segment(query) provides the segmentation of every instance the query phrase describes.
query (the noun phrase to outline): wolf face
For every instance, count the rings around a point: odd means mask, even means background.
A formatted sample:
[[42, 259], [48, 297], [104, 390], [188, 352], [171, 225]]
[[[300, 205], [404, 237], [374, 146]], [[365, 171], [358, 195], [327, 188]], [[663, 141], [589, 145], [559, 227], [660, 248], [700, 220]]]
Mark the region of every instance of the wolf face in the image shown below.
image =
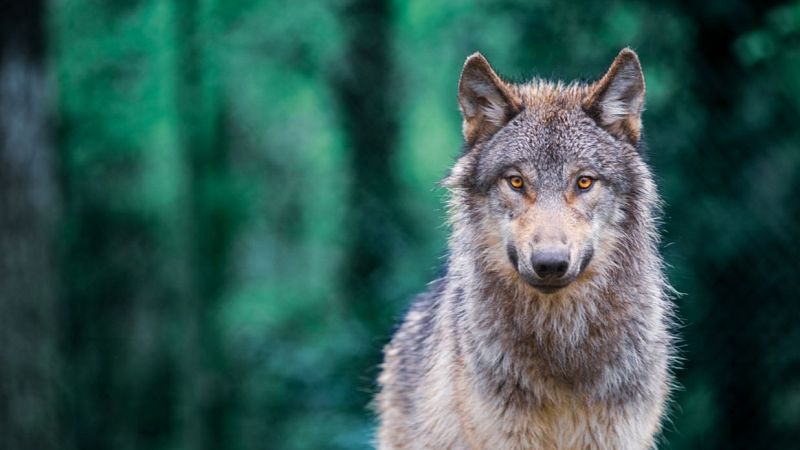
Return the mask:
[[634, 53], [626, 49], [620, 53], [605, 76], [593, 85], [561, 85], [538, 80], [522, 85], [512, 85], [501, 80], [481, 55], [473, 55], [466, 61], [459, 87], [459, 101], [464, 118], [464, 134], [468, 149], [457, 163], [446, 183], [451, 189], [468, 191], [472, 210], [480, 219], [487, 263], [499, 274], [512, 276], [546, 294], [556, 292], [578, 280], [587, 279], [609, 261], [608, 256], [618, 244], [628, 198], [638, 186], [633, 182], [642, 163], [636, 147], [639, 141], [644, 93], [644, 81], [638, 59]]

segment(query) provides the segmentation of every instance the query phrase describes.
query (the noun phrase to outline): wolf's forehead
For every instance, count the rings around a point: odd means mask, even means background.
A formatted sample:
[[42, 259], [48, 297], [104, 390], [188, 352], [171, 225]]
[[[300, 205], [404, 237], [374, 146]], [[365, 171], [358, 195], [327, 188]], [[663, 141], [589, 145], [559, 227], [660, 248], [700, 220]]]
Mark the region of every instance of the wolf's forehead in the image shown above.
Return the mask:
[[602, 139], [603, 135], [579, 107], [567, 108], [548, 108], [530, 108], [523, 111], [503, 130], [497, 141], [505, 150], [506, 156], [522, 161], [528, 161], [537, 165], [560, 164], [567, 163], [576, 158], [595, 157], [596, 152], [607, 140]]
[[599, 169], [614, 158], [615, 151], [613, 141], [602, 131], [598, 129], [578, 106], [567, 108], [540, 107], [534, 108], [526, 108], [495, 136], [489, 147], [485, 149], [480, 158], [479, 169], [485, 179], [500, 175], [511, 166], [521, 170], [530, 169], [555, 181], [566, 175], [573, 166], [589, 166]]
[[537, 178], [546, 184], [558, 184], [574, 166], [589, 166], [599, 169], [615, 159], [616, 147], [612, 139], [591, 120], [582, 108], [582, 103], [588, 92], [588, 86], [577, 83], [569, 84], [548, 82], [543, 80], [534, 80], [529, 83], [513, 86], [523, 105], [523, 110], [494, 136], [487, 147], [480, 152], [478, 167], [479, 177], [483, 183], [488, 183], [513, 166], [522, 171], [530, 169], [537, 173]]
[[533, 79], [527, 83], [514, 85], [513, 89], [522, 102], [525, 109], [534, 109], [542, 111], [556, 111], [560, 109], [572, 109], [580, 106], [583, 101], [589, 94], [589, 86], [583, 83], [575, 82], [572, 83], [556, 82], [540, 79]]

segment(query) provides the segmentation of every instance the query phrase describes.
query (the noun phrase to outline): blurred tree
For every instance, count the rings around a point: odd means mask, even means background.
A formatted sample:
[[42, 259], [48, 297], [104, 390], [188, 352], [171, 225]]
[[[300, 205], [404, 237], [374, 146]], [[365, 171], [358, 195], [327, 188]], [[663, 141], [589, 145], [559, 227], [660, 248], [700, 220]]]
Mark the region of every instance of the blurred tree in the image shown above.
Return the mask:
[[47, 81], [45, 70], [45, 5], [43, 1], [34, 0], [27, 2], [3, 2], [0, 18], [0, 448], [11, 449], [33, 448], [46, 450], [58, 448], [61, 439], [57, 411], [56, 381], [59, 373], [56, 350], [57, 328], [57, 277], [54, 271], [54, 235], [58, 217], [58, 202], [54, 174]]
[[399, 204], [397, 176], [393, 166], [397, 134], [397, 104], [395, 100], [398, 90], [395, 82], [391, 40], [392, 10], [389, 1], [353, 0], [344, 4], [340, 19], [346, 34], [343, 64], [338, 65], [332, 87], [337, 96], [341, 125], [345, 132], [350, 152], [351, 190], [349, 225], [353, 231], [348, 244], [349, 254], [343, 266], [342, 274], [353, 312], [366, 323], [381, 322], [382, 303], [381, 294], [394, 253], [393, 248], [401, 237], [406, 224]]
[[189, 211], [190, 218], [187, 224], [190, 246], [192, 294], [183, 313], [188, 326], [185, 353], [179, 356], [187, 363], [183, 374], [191, 388], [184, 391], [189, 403], [185, 405], [189, 420], [190, 447], [214, 449], [226, 448], [232, 403], [235, 398], [235, 386], [228, 374], [229, 366], [223, 351], [215, 314], [226, 286], [229, 269], [229, 250], [236, 220], [234, 208], [237, 202], [231, 200], [237, 193], [231, 190], [232, 183], [229, 177], [223, 101], [220, 97], [219, 72], [215, 41], [220, 39], [219, 2], [212, 0], [183, 0], [176, 2], [177, 20], [175, 33], [178, 67], [176, 96], [184, 160], [187, 164]]
[[107, 3], [85, 0], [54, 4], [52, 40], [59, 86], [59, 143], [65, 212], [61, 235], [65, 314], [62, 347], [66, 360], [66, 391], [68, 442], [77, 449], [182, 448], [181, 405], [184, 401], [182, 385], [193, 382], [194, 371], [180, 371], [186, 356], [187, 308], [192, 288], [190, 200], [187, 168], [180, 135], [181, 120], [176, 89], [180, 82], [175, 23], [180, 12], [173, 3], [155, 1]]

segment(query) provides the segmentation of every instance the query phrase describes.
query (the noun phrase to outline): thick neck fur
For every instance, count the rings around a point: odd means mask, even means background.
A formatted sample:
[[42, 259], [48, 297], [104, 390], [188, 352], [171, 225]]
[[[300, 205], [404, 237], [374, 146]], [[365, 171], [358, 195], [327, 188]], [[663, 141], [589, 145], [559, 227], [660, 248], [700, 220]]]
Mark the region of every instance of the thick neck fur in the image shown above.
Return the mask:
[[[574, 392], [598, 402], [621, 402], [652, 394], [651, 390], [658, 384], [648, 378], [647, 369], [668, 358], [668, 334], [666, 328], [669, 312], [665, 296], [666, 283], [661, 276], [653, 211], [656, 197], [650, 176], [643, 163], [633, 169], [642, 172], [644, 183], [633, 190], [634, 197], [621, 206], [618, 219], [624, 233], [606, 238], [593, 262], [576, 282], [555, 294], [545, 295], [527, 284], [511, 270], [501, 243], [493, 241], [492, 224], [482, 222], [484, 204], [467, 203], [468, 193], [457, 188], [451, 190], [451, 258], [458, 261], [450, 266], [463, 271], [449, 273], [448, 298], [455, 299], [454, 304], [446, 305], [456, 326], [467, 331], [456, 344], [469, 372], [480, 381], [477, 386], [486, 396], [504, 402], [503, 408], [547, 403], [560, 392]], [[646, 274], [660, 274], [656, 280]]]

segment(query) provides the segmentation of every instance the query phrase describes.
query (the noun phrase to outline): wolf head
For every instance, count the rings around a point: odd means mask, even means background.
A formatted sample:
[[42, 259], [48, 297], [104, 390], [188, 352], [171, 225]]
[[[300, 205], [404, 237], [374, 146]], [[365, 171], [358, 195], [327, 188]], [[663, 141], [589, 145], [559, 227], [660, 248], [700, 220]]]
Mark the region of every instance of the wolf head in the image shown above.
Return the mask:
[[484, 269], [535, 288], [539, 293], [550, 294], [591, 279], [597, 273], [609, 274], [608, 266], [637, 263], [613, 256], [625, 245], [640, 245], [624, 239], [629, 235], [652, 228], [649, 223], [656, 196], [650, 173], [639, 152], [645, 83], [637, 55], [631, 49], [623, 49], [603, 77], [593, 84], [574, 83], [567, 85], [537, 79], [525, 84], [512, 84], [501, 79], [482, 55], [476, 53], [466, 60], [459, 83], [458, 99], [463, 118], [463, 132], [466, 149], [443, 184], [450, 189], [454, 239], [472, 239]]

